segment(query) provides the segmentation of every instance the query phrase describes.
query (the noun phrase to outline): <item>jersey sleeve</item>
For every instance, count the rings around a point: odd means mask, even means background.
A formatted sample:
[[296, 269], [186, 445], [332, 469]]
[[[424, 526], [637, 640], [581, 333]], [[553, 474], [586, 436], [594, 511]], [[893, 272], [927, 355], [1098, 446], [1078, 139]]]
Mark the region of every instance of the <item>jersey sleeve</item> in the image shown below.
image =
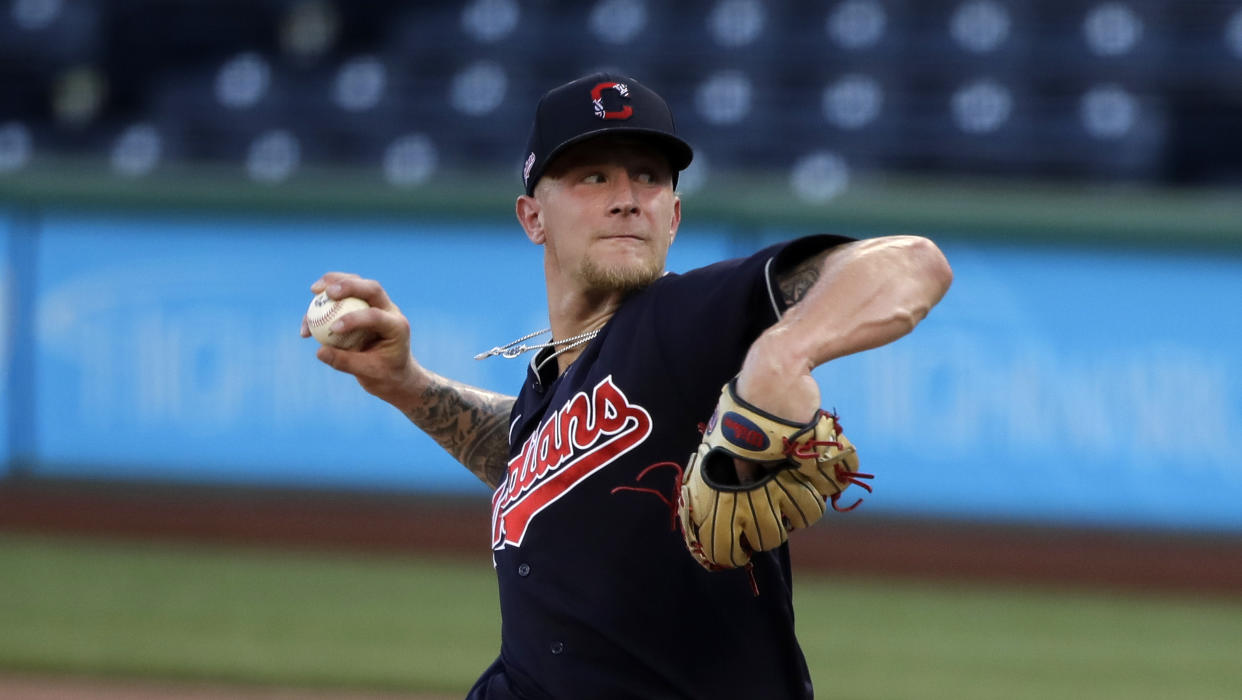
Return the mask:
[[821, 251], [854, 239], [837, 236], [817, 235], [770, 246], [748, 257], [729, 260], [665, 278], [651, 296], [649, 312], [655, 334], [656, 349], [671, 388], [685, 398], [689, 409], [696, 411], [708, 410], [714, 404], [722, 385], [739, 371], [748, 348], [758, 335], [778, 320], [785, 310], [785, 303], [777, 282], [780, 273]]

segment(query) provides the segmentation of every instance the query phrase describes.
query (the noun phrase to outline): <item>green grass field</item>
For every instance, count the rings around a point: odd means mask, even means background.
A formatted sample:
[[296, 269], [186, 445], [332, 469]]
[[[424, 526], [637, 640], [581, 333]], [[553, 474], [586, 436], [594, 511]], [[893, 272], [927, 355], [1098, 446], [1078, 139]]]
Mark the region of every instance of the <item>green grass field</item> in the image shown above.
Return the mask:
[[[0, 669], [25, 672], [222, 681], [303, 687], [313, 686], [462, 693], [498, 650], [499, 623], [493, 576], [486, 556], [468, 561], [70, 539], [0, 534]], [[1148, 698], [1238, 698], [1242, 692], [1242, 601], [1079, 591], [803, 577], [796, 593], [800, 633], [820, 697], [893, 699]]]

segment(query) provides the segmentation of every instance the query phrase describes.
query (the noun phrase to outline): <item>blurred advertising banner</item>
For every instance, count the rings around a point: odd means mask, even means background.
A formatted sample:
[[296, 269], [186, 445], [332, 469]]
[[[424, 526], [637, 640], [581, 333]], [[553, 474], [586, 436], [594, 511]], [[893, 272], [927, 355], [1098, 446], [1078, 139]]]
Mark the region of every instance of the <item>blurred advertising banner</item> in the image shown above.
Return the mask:
[[[308, 286], [327, 271], [348, 271], [379, 280], [412, 323], [414, 353], [425, 367], [463, 382], [515, 394], [530, 358], [474, 360], [475, 354], [548, 326], [540, 249], [530, 243], [517, 225], [472, 225], [316, 220], [165, 217], [86, 217], [50, 215], [44, 220], [38, 253], [36, 435], [39, 474], [85, 478], [111, 478], [324, 488], [484, 491], [485, 487], [393, 408], [364, 393], [353, 379], [317, 361], [315, 340], [299, 338], [298, 326], [312, 297]], [[684, 269], [728, 256], [725, 236], [688, 234], [670, 264], [685, 258]]]
[[[297, 336], [312, 281], [331, 269], [379, 279], [412, 322], [415, 356], [433, 371], [486, 388], [514, 394], [529, 359], [473, 361], [474, 354], [547, 326], [540, 249], [528, 242], [517, 225], [432, 221], [48, 214], [41, 222], [37, 257], [33, 411], [35, 474], [83, 478], [178, 481], [188, 483], [481, 493], [486, 489], [398, 413], [315, 359], [315, 342]], [[1242, 259], [1188, 254], [950, 242], [943, 245], [957, 276], [949, 296], [913, 334], [887, 347], [837, 361], [817, 371], [826, 406], [837, 410], [877, 488], [863, 506], [869, 513], [1078, 524], [1242, 531], [1242, 330], [1242, 317], [1225, 307], [1242, 296]], [[770, 238], [688, 227], [674, 244], [669, 269], [680, 270], [760, 249]]]
[[12, 375], [11, 335], [15, 321], [15, 305], [14, 274], [10, 251], [12, 236], [12, 219], [6, 212], [0, 209], [0, 392], [0, 442], [0, 479], [4, 478], [9, 471], [11, 462], [10, 441], [11, 423], [9, 414], [13, 396]]
[[878, 473], [869, 508], [892, 513], [1146, 527], [1242, 530], [1242, 371], [1242, 318], [1233, 307], [1242, 296], [1242, 259], [1170, 252], [1036, 248], [999, 245], [944, 245], [956, 281], [943, 302], [912, 335], [884, 348], [835, 362], [816, 371], [827, 401], [838, 405], [846, 431], [860, 448], [865, 470]]

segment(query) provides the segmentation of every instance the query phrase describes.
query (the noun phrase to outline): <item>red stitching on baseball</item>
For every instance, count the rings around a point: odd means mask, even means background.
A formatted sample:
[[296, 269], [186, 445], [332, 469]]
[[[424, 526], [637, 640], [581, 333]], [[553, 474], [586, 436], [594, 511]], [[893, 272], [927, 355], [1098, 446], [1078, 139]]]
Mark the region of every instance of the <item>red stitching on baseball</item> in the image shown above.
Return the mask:
[[311, 327], [317, 327], [329, 322], [335, 318], [342, 305], [340, 300], [334, 300], [331, 309], [318, 319], [308, 322]]

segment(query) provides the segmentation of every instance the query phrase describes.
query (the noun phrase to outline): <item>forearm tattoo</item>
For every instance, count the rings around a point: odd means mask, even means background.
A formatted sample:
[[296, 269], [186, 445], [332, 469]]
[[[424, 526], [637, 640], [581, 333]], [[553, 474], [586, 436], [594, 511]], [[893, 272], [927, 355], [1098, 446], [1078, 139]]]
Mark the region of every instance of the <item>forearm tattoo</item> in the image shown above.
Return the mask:
[[478, 389], [439, 377], [423, 392], [421, 406], [404, 414], [488, 486], [494, 489], [501, 483], [507, 470], [508, 454], [508, 419], [516, 398]]
[[830, 251], [824, 251], [803, 261], [786, 271], [778, 274], [778, 284], [787, 307], [795, 304], [801, 300], [819, 279], [823, 262]]

